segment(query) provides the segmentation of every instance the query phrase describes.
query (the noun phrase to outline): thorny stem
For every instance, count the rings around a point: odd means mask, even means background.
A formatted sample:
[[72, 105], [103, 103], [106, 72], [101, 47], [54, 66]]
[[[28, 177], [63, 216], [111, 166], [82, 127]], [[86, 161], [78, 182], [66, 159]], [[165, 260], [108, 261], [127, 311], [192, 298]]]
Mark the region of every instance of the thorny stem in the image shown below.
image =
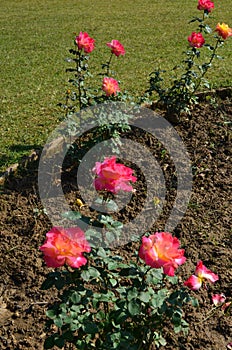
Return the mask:
[[80, 82], [81, 78], [81, 54], [79, 50], [77, 52], [77, 70], [78, 86], [78, 92], [79, 106], [80, 110], [82, 109], [81, 92], [82, 94], [81, 90], [81, 86]]

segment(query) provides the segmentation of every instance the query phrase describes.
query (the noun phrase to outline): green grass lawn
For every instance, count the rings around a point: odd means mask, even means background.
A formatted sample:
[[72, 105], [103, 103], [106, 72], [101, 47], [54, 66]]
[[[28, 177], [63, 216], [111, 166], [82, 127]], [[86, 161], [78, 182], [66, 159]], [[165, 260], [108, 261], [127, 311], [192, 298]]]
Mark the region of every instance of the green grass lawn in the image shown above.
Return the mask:
[[[63, 100], [65, 91], [69, 87], [67, 74], [64, 70], [68, 67], [65, 58], [69, 55], [68, 51], [72, 44], [74, 32], [87, 31], [96, 41], [96, 48], [91, 55], [92, 72], [109, 58], [109, 48], [104, 44], [116, 38], [125, 45], [126, 55], [114, 61], [114, 67], [121, 82], [121, 90], [125, 89], [134, 94], [139, 94], [146, 89], [149, 73], [156, 68], [169, 69], [180, 62], [183, 52], [187, 46], [187, 36], [196, 28], [196, 24], [187, 24], [193, 16], [201, 15], [197, 9], [197, 1], [175, 0], [160, 1], [138, 0], [97, 0], [93, 1], [87, 0], [44, 0], [40, 1], [34, 0], [0, 0], [1, 14], [0, 13], [1, 29], [0, 54], [1, 70], [1, 95], [0, 116], [1, 126], [0, 149], [0, 170], [4, 170], [9, 165], [19, 160], [22, 155], [29, 153], [31, 149], [43, 146], [48, 135], [58, 123], [63, 112], [56, 105]], [[226, 86], [231, 86], [232, 38], [229, 38], [220, 52], [226, 59], [216, 61], [213, 69], [209, 71], [208, 77], [213, 87]], [[222, 21], [232, 26], [230, 0], [216, 0], [213, 13], [212, 26]]]

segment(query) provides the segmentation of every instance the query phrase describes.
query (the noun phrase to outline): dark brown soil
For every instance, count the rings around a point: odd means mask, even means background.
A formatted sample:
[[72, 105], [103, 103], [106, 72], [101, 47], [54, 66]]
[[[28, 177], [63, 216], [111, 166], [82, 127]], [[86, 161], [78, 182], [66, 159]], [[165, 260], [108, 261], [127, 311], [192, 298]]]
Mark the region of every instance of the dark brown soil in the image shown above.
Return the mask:
[[[232, 104], [230, 99], [220, 100], [211, 100], [211, 103], [202, 103], [196, 107], [190, 116], [183, 116], [181, 123], [174, 126], [187, 147], [192, 162], [194, 174], [192, 196], [187, 210], [182, 220], [173, 233], [180, 239], [185, 251], [188, 261], [181, 271], [183, 280], [193, 273], [197, 261], [202, 260], [207, 267], [219, 275], [220, 280], [207, 290], [203, 289], [195, 293], [201, 306], [197, 309], [189, 308], [186, 312], [187, 319], [190, 324], [190, 332], [186, 338], [182, 334], [176, 335], [171, 331], [165, 349], [197, 350], [218, 350], [227, 349], [227, 344], [232, 341], [232, 335], [231, 331], [232, 323], [231, 311], [226, 315], [219, 309], [210, 317], [205, 320], [212, 305], [211, 298], [212, 293], [224, 293], [228, 299], [232, 301], [231, 288], [232, 275], [231, 242], [231, 142]], [[55, 300], [56, 294], [49, 290], [43, 292], [40, 288], [49, 269], [45, 266], [41, 253], [38, 248], [44, 241], [46, 232], [51, 228], [51, 224], [42, 209], [38, 194], [37, 183], [37, 162], [32, 162], [27, 167], [8, 179], [2, 189], [0, 201], [1, 215], [0, 298], [0, 349], [5, 350], [34, 349], [43, 349], [43, 343], [46, 337], [45, 328], [45, 312], [49, 304]], [[77, 197], [77, 193], [71, 184], [67, 185], [67, 196], [73, 206]], [[137, 198], [135, 202], [128, 210], [135, 212], [140, 210], [141, 204]], [[155, 225], [154, 230], [162, 230], [166, 212]], [[131, 247], [126, 246], [121, 249], [121, 254], [127, 256], [131, 251]], [[163, 156], [160, 160], [162, 167], [170, 161]], [[170, 189], [170, 201], [173, 196]], [[145, 137], [144, 142], [149, 142]], [[153, 146], [150, 141], [151, 151]]]

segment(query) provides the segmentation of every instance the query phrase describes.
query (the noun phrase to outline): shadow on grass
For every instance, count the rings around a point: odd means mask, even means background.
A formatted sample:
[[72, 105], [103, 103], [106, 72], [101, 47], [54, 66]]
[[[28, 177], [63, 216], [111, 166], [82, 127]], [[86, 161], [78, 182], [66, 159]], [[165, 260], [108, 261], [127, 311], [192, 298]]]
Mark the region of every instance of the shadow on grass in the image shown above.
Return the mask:
[[38, 153], [38, 152], [42, 150], [42, 147], [36, 144], [30, 145], [17, 144], [17, 145], [10, 146], [8, 149], [10, 151], [6, 154], [1, 154], [0, 152], [0, 175], [5, 173], [6, 172], [8, 168], [14, 167], [16, 163], [20, 164], [25, 162], [28, 158], [29, 159], [34, 152]]

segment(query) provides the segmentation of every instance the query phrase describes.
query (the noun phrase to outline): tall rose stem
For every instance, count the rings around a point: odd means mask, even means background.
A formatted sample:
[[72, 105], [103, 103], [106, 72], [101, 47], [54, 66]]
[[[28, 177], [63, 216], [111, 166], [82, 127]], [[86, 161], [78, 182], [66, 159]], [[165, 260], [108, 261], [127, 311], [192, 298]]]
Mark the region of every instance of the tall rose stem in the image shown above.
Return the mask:
[[112, 52], [108, 62], [107, 63], [107, 76], [109, 76], [110, 70], [110, 65], [112, 58], [113, 54]]

